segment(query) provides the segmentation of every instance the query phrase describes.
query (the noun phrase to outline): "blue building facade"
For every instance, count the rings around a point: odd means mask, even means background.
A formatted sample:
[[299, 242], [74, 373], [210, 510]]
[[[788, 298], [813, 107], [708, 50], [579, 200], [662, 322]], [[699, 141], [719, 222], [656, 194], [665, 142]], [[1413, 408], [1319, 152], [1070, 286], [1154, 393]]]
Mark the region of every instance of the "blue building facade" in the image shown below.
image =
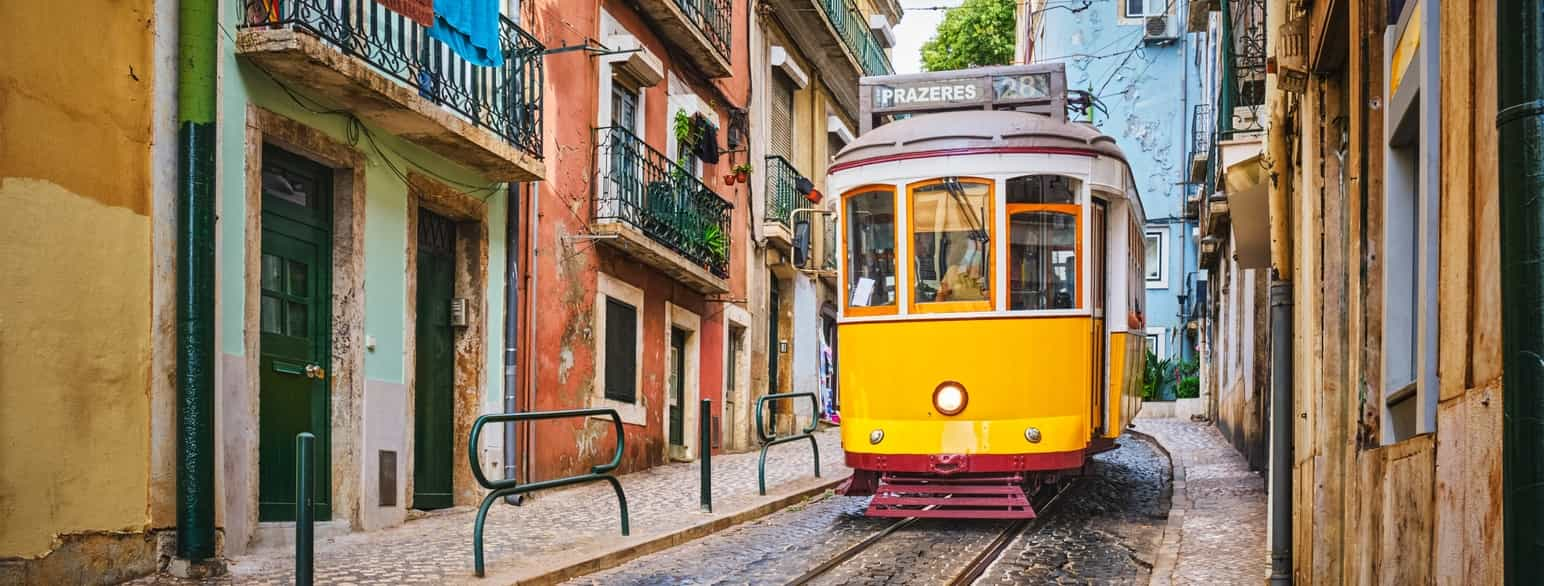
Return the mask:
[[1094, 98], [1082, 117], [1118, 140], [1132, 168], [1147, 215], [1147, 300], [1145, 311], [1149, 347], [1161, 358], [1184, 360], [1196, 357], [1196, 336], [1187, 326], [1199, 291], [1198, 280], [1194, 221], [1185, 219], [1186, 200], [1195, 190], [1190, 183], [1196, 136], [1208, 137], [1209, 127], [1196, 132], [1197, 105], [1205, 111], [1208, 93], [1204, 87], [1209, 65], [1203, 36], [1186, 32], [1187, 3], [1174, 0], [1032, 0], [1021, 5], [1019, 19], [1018, 59], [1025, 62], [1061, 62], [1066, 64], [1069, 92], [1086, 92]]

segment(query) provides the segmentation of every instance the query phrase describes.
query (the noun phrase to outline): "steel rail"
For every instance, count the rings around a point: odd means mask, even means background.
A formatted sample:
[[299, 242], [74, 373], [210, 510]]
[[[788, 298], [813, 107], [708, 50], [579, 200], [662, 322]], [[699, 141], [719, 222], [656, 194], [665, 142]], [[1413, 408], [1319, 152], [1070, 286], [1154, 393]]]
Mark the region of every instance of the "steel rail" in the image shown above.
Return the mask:
[[[1042, 517], [1014, 521], [968, 563], [966, 568], [952, 579], [949, 584], [958, 586], [972, 583], [981, 576], [989, 565], [996, 561], [1014, 540], [1036, 524]], [[788, 586], [801, 586], [809, 583], [856, 557], [899, 530], [917, 521], [919, 517], [907, 517], [898, 520], [880, 531], [856, 543], [789, 582]], [[1052, 495], [1036, 506], [1036, 511], [1042, 514], [1049, 511], [1054, 503], [1078, 482], [1074, 480], [1061, 487]], [[937, 505], [923, 509], [931, 509]]]

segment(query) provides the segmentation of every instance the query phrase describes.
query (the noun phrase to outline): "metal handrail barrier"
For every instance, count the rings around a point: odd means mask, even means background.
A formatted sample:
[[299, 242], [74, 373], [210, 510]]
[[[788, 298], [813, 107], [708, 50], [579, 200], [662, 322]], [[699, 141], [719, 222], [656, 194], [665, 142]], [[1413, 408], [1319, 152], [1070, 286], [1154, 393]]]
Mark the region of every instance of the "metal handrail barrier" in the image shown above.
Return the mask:
[[[589, 408], [568, 410], [491, 414], [482, 415], [474, 422], [470, 434], [468, 450], [472, 474], [479, 485], [491, 492], [484, 497], [476, 516], [473, 539], [475, 572], [478, 577], [484, 577], [483, 536], [486, 516], [492, 504], [506, 496], [571, 485], [603, 480], [610, 483], [618, 498], [620, 510], [621, 532], [624, 537], [630, 534], [627, 503], [621, 483], [610, 472], [619, 466], [626, 445], [621, 418], [614, 408]], [[483, 474], [477, 447], [483, 427], [491, 423], [499, 423], [596, 416], [610, 416], [616, 434], [616, 450], [610, 462], [592, 467], [590, 473], [561, 478], [521, 484], [515, 479], [490, 480]]]
[[[820, 464], [818, 442], [812, 433], [818, 428], [818, 418], [819, 406], [817, 396], [812, 392], [796, 392], [792, 393], [770, 394], [759, 397], [756, 408], [756, 432], [762, 444], [758, 466], [758, 486], [760, 495], [766, 496], [765, 467], [767, 450], [775, 445], [809, 439], [814, 457], [814, 477], [820, 478]], [[812, 405], [810, 425], [798, 434], [781, 437], [768, 434], [765, 427], [764, 406], [770, 401], [774, 400], [799, 398], [807, 397]]]
[[296, 501], [295, 524], [295, 585], [300, 586], [311, 586], [314, 582], [314, 451], [315, 435], [309, 432], [300, 432], [295, 438], [296, 458]]

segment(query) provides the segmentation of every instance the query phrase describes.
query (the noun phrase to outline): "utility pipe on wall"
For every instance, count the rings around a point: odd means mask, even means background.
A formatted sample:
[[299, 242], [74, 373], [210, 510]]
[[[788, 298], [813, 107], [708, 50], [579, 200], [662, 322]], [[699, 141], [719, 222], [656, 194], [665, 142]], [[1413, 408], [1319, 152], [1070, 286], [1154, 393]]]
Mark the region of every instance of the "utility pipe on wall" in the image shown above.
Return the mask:
[[1534, 0], [1497, 0], [1496, 19], [1508, 25], [1495, 27], [1497, 40], [1498, 145], [1481, 145], [1476, 154], [1484, 157], [1487, 147], [1499, 146], [1500, 244], [1503, 344], [1503, 507], [1505, 578], [1507, 584], [1544, 584], [1544, 502], [1544, 359], [1544, 267], [1544, 186], [1544, 57], [1544, 13]]
[[[519, 184], [510, 183], [506, 193], [506, 228], [505, 241], [506, 269], [504, 283], [505, 293], [503, 383], [503, 412], [508, 413], [518, 412], [518, 392], [519, 304], [520, 296], [518, 291], [519, 269], [519, 232]], [[516, 422], [505, 422], [503, 426], [504, 439], [503, 443], [504, 479], [517, 479], [518, 442]], [[510, 504], [520, 504], [522, 495], [508, 495], [505, 500]]]
[[216, 556], [215, 523], [214, 356], [215, 257], [215, 120], [216, 108], [217, 16], [215, 0], [181, 0], [179, 7], [178, 72], [178, 216], [176, 250], [177, 283], [176, 290], [177, 352], [176, 495], [177, 557], [190, 560], [206, 560]]

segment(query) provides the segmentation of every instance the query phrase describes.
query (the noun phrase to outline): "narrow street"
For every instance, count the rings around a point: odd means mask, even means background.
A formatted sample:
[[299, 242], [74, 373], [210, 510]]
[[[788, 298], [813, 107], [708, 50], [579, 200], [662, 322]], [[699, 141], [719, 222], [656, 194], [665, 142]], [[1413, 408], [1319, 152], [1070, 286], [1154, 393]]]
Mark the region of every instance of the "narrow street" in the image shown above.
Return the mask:
[[[977, 584], [1106, 583], [1145, 584], [1164, 524], [1170, 482], [1167, 458], [1150, 440], [1134, 435], [1122, 440], [1118, 449], [1094, 457], [1090, 476], [1075, 479], [1066, 493], [1005, 548], [980, 577]], [[896, 520], [863, 517], [868, 498], [825, 495], [805, 504], [697, 542], [647, 556], [616, 568], [574, 580], [570, 584], [779, 584], [793, 582], [837, 554], [896, 524]], [[949, 584], [989, 543], [1010, 525], [1009, 521], [922, 519], [895, 532], [807, 583], [824, 585]]]

